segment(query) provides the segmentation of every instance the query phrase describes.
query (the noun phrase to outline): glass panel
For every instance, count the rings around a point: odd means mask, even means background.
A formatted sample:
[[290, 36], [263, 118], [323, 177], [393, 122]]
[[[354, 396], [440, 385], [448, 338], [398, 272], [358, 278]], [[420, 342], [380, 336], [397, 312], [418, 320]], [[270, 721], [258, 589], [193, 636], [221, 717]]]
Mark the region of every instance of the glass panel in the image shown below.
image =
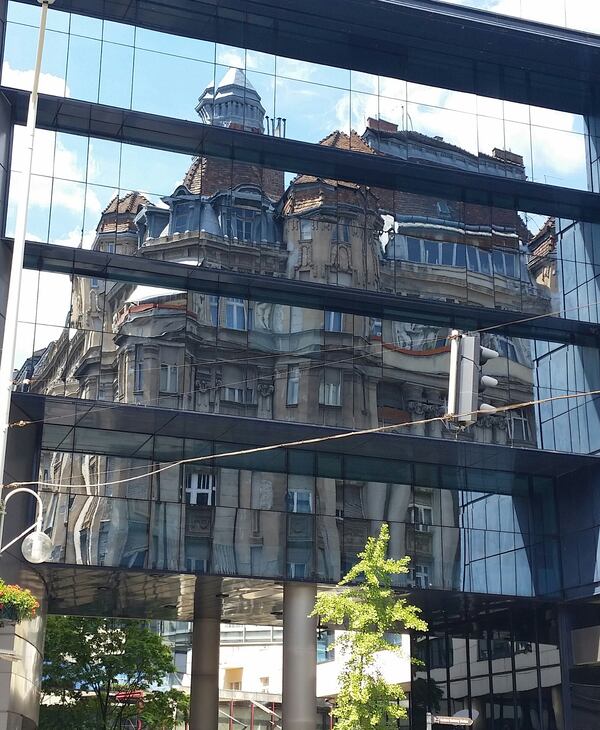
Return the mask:
[[[57, 546], [56, 559], [65, 560], [64, 545], [75, 528], [56, 519], [68, 495], [92, 495], [94, 499], [118, 499], [115, 516], [127, 509], [119, 503], [125, 498], [145, 502], [152, 534], [147, 561], [148, 567], [231, 575], [243, 569], [245, 575], [254, 575], [252, 566], [266, 577], [287, 575], [291, 579], [310, 580], [315, 573], [320, 581], [335, 582], [352, 567], [369, 536], [377, 534], [384, 520], [390, 529], [389, 556], [394, 558], [411, 557], [409, 573], [396, 576], [395, 584], [420, 589], [440, 589], [523, 596], [554, 594], [559, 588], [558, 551], [554, 542], [536, 543], [515, 518], [519, 510], [530, 508], [527, 498], [476, 492], [442, 490], [414, 485], [324, 476], [301, 473], [314, 470], [315, 458], [310, 452], [287, 459], [284, 451], [226, 458], [225, 454], [239, 449], [233, 444], [216, 444], [216, 450], [224, 455], [214, 463], [211, 444], [168, 437], [113, 432], [49, 423], [44, 430], [44, 444], [57, 450], [43, 450], [39, 478], [48, 500], [59, 500], [50, 511], [48, 531]], [[344, 457], [352, 471], [358, 470], [357, 457]], [[323, 455], [318, 455], [325, 474], [332, 473]], [[287, 553], [283, 553], [283, 528], [287, 530]], [[387, 469], [400, 474], [393, 461], [387, 460]], [[173, 524], [181, 525], [172, 534], [168, 531]], [[104, 454], [96, 447], [103, 440]], [[112, 515], [110, 504], [102, 508]]]
[[[226, 126], [235, 125], [248, 131], [292, 137], [312, 142], [341, 133], [334, 143], [341, 148], [352, 149], [351, 130], [365, 131], [370, 145], [381, 153], [422, 158], [468, 169], [507, 175], [518, 174], [517, 164], [525, 163], [526, 177], [564, 185], [586, 185], [583, 123], [580, 116], [478, 97], [474, 95], [305, 62], [188, 38], [180, 38], [176, 44], [167, 34], [53, 11], [46, 41], [53, 52], [45, 54], [42, 83], [50, 93], [92, 100], [160, 114], [167, 108], [172, 116]], [[3, 84], [28, 88], [34, 59], [36, 15], [10, 2]], [[502, 167], [507, 158], [513, 163], [513, 170]], [[191, 77], [198, 81], [193, 88], [185, 81]], [[82, 67], [86, 69], [87, 83], [83, 83]]]

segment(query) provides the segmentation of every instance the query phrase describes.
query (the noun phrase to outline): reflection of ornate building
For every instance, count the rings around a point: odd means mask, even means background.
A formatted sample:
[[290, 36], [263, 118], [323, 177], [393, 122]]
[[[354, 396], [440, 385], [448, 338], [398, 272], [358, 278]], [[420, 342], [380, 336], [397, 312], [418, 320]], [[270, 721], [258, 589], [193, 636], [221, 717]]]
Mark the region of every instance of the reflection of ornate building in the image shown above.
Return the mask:
[[[24, 288], [20, 314], [21, 349], [33, 357], [17, 375], [4, 481], [43, 479], [44, 525], [54, 544], [53, 560], [33, 570], [20, 569], [18, 550], [1, 556], [2, 577], [33, 588], [42, 601], [40, 620], [2, 629], [1, 643], [27, 661], [0, 664], [0, 719], [33, 728], [45, 609], [52, 613], [193, 620], [192, 728], [216, 730], [219, 622], [283, 624], [282, 726], [287, 730], [314, 730], [315, 624], [307, 619], [315, 596], [352, 564], [367, 535], [389, 522], [392, 556], [410, 555], [411, 573], [398, 579], [398, 592], [422, 607], [431, 629], [412, 646], [426, 661], [410, 675], [410, 728], [425, 730], [425, 711], [472, 716], [475, 730], [590, 730], [598, 725], [599, 502], [596, 452], [600, 450], [599, 376], [598, 321], [598, 189], [597, 38], [438, 3], [160, 3], [94, 3], [72, 0], [50, 15], [51, 70], [66, 78], [68, 98], [40, 95], [37, 123], [54, 134], [53, 154], [37, 156], [30, 219], [25, 266], [38, 285]], [[493, 404], [572, 394], [508, 416], [492, 413], [458, 435], [430, 418], [444, 412], [450, 327], [482, 330], [501, 357], [485, 366], [500, 382], [488, 395]], [[8, 230], [19, 191], [18, 125], [26, 120], [27, 90], [5, 89], [0, 97], [4, 133], [0, 141]], [[11, 2], [6, 17], [4, 84], [30, 81], [27, 61], [36, 31], [31, 2]], [[397, 431], [225, 457], [223, 452], [320, 437], [380, 423]], [[123, 190], [105, 205], [91, 252], [62, 246], [86, 229], [102, 190]], [[5, 540], [27, 526], [31, 505], [21, 494], [12, 501]], [[494, 209], [493, 205], [555, 217], [533, 240], [516, 213]], [[249, 75], [233, 69], [202, 91], [197, 82], [234, 58], [244, 59]], [[244, 702], [240, 723], [275, 727], [270, 713]], [[10, 245], [0, 241], [0, 331]], [[335, 116], [347, 134], [324, 129], [322, 145], [308, 145], [313, 130]], [[350, 133], [345, 123], [369, 108], [384, 115]], [[182, 185], [173, 184], [171, 163], [180, 152], [200, 156], [181, 167]], [[265, 117], [293, 111], [292, 141], [285, 139], [285, 123]], [[240, 679], [238, 662], [226, 676], [232, 696]], [[305, 173], [294, 179], [257, 163]], [[476, 155], [448, 143], [461, 139]], [[199, 114], [190, 122], [182, 103]], [[71, 307], [59, 290], [61, 276]]]
[[[214, 413], [357, 428], [419, 420], [444, 413], [449, 354], [447, 329], [318, 310], [74, 276], [69, 325], [37, 363], [31, 391]], [[216, 269], [238, 271], [532, 312], [543, 312], [549, 299], [529, 277], [522, 252], [530, 236], [518, 214], [304, 175], [296, 176], [284, 191], [283, 174], [248, 164], [201, 157], [194, 159], [181, 184], [157, 206], [136, 191], [112, 200], [102, 213], [94, 245], [95, 249]], [[471, 512], [468, 493], [382, 482], [195, 467], [113, 487], [105, 495], [93, 485], [125, 478], [135, 461], [101, 455], [49, 455], [42, 467], [45, 481], [78, 483], [69, 497], [55, 494], [49, 510], [58, 561], [272, 577], [281, 575], [281, 543], [287, 543], [286, 576], [338, 580], [381, 519], [391, 520], [392, 551], [414, 556], [410, 585], [484, 589], [472, 574], [477, 552], [461, 543], [459, 530]], [[478, 158], [439, 139], [399, 130], [388, 123], [370, 120], [364, 136], [334, 132], [320, 143], [370, 154], [390, 154], [447, 165], [485, 164], [494, 173], [524, 178], [522, 159], [502, 150]], [[253, 131], [262, 131], [264, 110], [242, 72], [230, 70], [217, 88], [206, 88], [197, 105], [199, 116], [226, 126], [250, 119]], [[500, 384], [492, 396], [498, 402], [528, 401], [533, 393], [529, 343], [491, 335], [489, 341], [502, 355], [493, 365]], [[500, 444], [534, 445], [534, 434], [526, 413], [485, 416], [465, 437]], [[414, 427], [416, 434], [455, 438], [438, 422]], [[159, 493], [159, 503], [135, 502]], [[68, 527], [52, 516], [68, 513]]]

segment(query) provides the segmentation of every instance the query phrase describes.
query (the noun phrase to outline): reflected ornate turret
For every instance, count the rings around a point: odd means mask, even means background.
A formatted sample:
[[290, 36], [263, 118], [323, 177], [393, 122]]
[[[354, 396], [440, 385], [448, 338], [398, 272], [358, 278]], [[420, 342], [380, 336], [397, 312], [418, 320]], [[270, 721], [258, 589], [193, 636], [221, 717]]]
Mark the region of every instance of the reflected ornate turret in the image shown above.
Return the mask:
[[232, 128], [248, 131], [262, 133], [265, 111], [262, 105], [260, 96], [246, 77], [245, 73], [237, 68], [230, 68], [216, 87], [212, 82], [208, 85], [200, 97], [196, 109], [203, 123]]

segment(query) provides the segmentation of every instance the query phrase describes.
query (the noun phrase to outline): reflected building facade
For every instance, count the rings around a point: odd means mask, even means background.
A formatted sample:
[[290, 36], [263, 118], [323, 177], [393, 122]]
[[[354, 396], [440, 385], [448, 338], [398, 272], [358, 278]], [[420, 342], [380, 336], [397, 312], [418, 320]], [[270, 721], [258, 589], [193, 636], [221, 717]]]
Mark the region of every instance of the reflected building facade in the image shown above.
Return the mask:
[[[315, 474], [190, 465], [150, 478], [122, 484], [143, 462], [112, 456], [43, 452], [41, 477], [47, 508], [46, 529], [55, 543], [54, 562], [236, 576], [336, 582], [351, 567], [368, 536], [389, 520], [392, 554], [412, 556], [410, 574], [399, 578], [399, 587], [527, 596], [551, 593], [557, 588], [557, 556], [548, 546], [556, 530], [554, 519], [542, 526], [533, 511], [539, 487], [526, 479], [511, 487], [512, 494], [488, 494], [486, 489], [440, 489], [434, 476], [421, 480], [406, 468], [404, 481], [326, 477]], [[244, 417], [358, 428], [423, 421], [444, 414], [449, 362], [448, 328], [213, 295], [74, 276], [69, 321], [60, 339], [50, 345], [35, 367], [31, 392]], [[102, 213], [93, 249], [183, 264], [419, 297], [543, 314], [550, 305], [550, 287], [530, 276], [524, 251], [532, 236], [518, 213], [357, 185], [309, 175], [297, 175], [284, 190], [283, 173], [200, 156], [194, 159], [181, 184], [158, 207], [136, 191], [114, 198]], [[388, 123], [371, 119], [363, 136], [334, 131], [319, 144], [369, 154], [386, 154], [468, 169], [474, 156], [439, 139], [399, 130]], [[501, 381], [493, 394], [495, 403], [526, 402], [534, 397], [534, 380], [530, 342], [491, 333], [485, 343], [501, 352], [494, 371]], [[252, 117], [261, 132], [263, 111], [258, 95], [251, 98], [247, 115], [239, 111], [248, 83], [240, 70], [230, 69], [219, 86], [204, 90], [196, 111], [214, 124], [244, 128], [239, 119]], [[464, 438], [490, 443], [536, 447], [536, 433], [527, 410], [484, 416]], [[498, 149], [485, 161], [490, 173], [526, 178], [521, 157]], [[450, 698], [454, 710], [466, 703], [459, 648], [453, 665]], [[437, 421], [412, 427], [421, 436], [451, 439], [461, 436]], [[486, 660], [485, 639], [468, 640], [476, 649], [472, 673]], [[541, 556], [533, 557], [536, 540], [546, 542]], [[427, 681], [440, 685], [433, 662]], [[68, 494], [50, 484], [72, 484]], [[474, 709], [480, 693], [471, 687]], [[537, 666], [530, 651], [529, 673]], [[542, 571], [550, 577], [540, 586]]]
[[[205, 654], [217, 621], [284, 624], [284, 673], [286, 664], [286, 613], [293, 591], [333, 585], [352, 567], [367, 538], [389, 523], [391, 557], [411, 556], [410, 573], [395, 577], [395, 589], [423, 606], [431, 631], [412, 639], [412, 652], [425, 662], [411, 674], [409, 724], [415, 730], [425, 727], [425, 711], [470, 714], [476, 730], [588, 730], [594, 693], [571, 670], [584, 662], [570, 636], [599, 623], [591, 606], [573, 616], [563, 607], [566, 599], [582, 599], [597, 588], [596, 568], [584, 564], [597, 542], [595, 463], [574, 453], [593, 454], [595, 405], [531, 404], [533, 400], [595, 388], [598, 350], [568, 341], [546, 342], [535, 328], [514, 327], [530, 320], [544, 322], [560, 310], [592, 305], [594, 262], [579, 266], [582, 248], [593, 259], [595, 225], [551, 218], [539, 229], [505, 197], [441, 194], [436, 180], [475, 174], [519, 187], [528, 185], [528, 160], [500, 137], [489, 153], [470, 151], [435, 135], [417, 131], [403, 109], [404, 124], [367, 115], [363, 131], [332, 129], [316, 146], [328, 164], [295, 163], [288, 174], [270, 149], [285, 150], [286, 120], [266, 119], [268, 103], [251, 82], [256, 76], [235, 66], [219, 69], [194, 106], [204, 138], [181, 180], [166, 196], [119, 188], [99, 214], [90, 251], [76, 249], [69, 271], [29, 258], [25, 265], [53, 273], [70, 292], [63, 325], [42, 349], [36, 335], [47, 322], [38, 304], [31, 324], [33, 348], [15, 376], [14, 412], [37, 429], [31, 458], [44, 504], [44, 529], [55, 545], [45, 570], [52, 611], [194, 620], [195, 656]], [[446, 420], [451, 329], [482, 330], [482, 343], [500, 353], [485, 369], [498, 380], [485, 399], [512, 409], [480, 416], [472, 428], [456, 431]], [[399, 182], [398, 189], [342, 179], [333, 160], [344, 150], [350, 159], [429, 171], [431, 190]], [[227, 135], [232, 134], [240, 146], [265, 143], [255, 155], [214, 153]], [[586, 525], [564, 488], [574, 478], [587, 508]], [[338, 443], [333, 434], [379, 428], [388, 432]], [[335, 301], [349, 291], [356, 301], [346, 308]], [[316, 434], [331, 440], [325, 445], [310, 442]], [[202, 703], [210, 690], [199, 680]], [[302, 727], [290, 718], [286, 730]]]
[[[444, 415], [449, 365], [449, 330], [439, 327], [213, 295], [74, 276], [69, 322], [37, 363], [29, 386], [31, 392], [227, 415], [359, 429], [423, 421]], [[408, 585], [500, 593], [531, 593], [530, 580], [504, 571], [504, 590], [498, 572], [479, 567], [501, 559], [514, 564], [516, 547], [488, 546], [482, 551], [460, 539], [463, 526], [483, 524], [486, 509], [497, 514], [498, 529], [529, 533], [527, 510], [516, 496], [504, 499], [469, 491], [449, 492], [414, 483], [335, 479], [312, 475], [264, 473], [191, 464], [161, 475], [159, 488], [150, 478], [120, 485], [134, 462], [107, 456], [47, 453], [42, 462], [42, 482], [73, 483], [70, 494], [46, 496], [56, 502], [47, 513], [68, 512], [68, 529], [54, 525], [55, 560], [71, 564], [107, 565], [281, 578], [280, 545], [288, 543], [283, 573], [287, 578], [336, 581], [351, 567], [357, 553], [384, 518], [391, 521], [393, 554], [415, 556]], [[297, 175], [285, 189], [282, 172], [200, 156], [193, 160], [180, 185], [157, 206], [135, 190], [110, 201], [98, 223], [93, 249], [223, 271], [228, 270], [454, 302], [542, 313], [549, 307], [548, 288], [530, 278], [523, 251], [531, 236], [518, 213], [374, 188], [308, 175]], [[319, 144], [367, 154], [403, 155], [433, 164], [469, 167], [474, 156], [437, 138], [398, 130], [388, 123], [370, 119], [364, 136], [334, 131]], [[231, 68], [218, 85], [202, 92], [196, 112], [217, 125], [245, 128], [239, 119], [252, 119], [252, 131], [262, 133], [264, 109], [242, 71]], [[528, 402], [534, 393], [530, 342], [491, 333], [484, 341], [501, 352], [493, 372], [499, 376], [494, 403]], [[464, 439], [534, 447], [536, 435], [527, 410], [482, 417]], [[521, 157], [498, 149], [485, 162], [493, 173], [525, 178]], [[162, 528], [150, 537], [148, 502], [126, 501], [115, 511], [115, 498], [146, 500], [152, 488], [166, 503]], [[451, 439], [461, 436], [438, 421], [412, 426], [412, 434]], [[116, 482], [109, 495], [93, 487], [106, 481]]]

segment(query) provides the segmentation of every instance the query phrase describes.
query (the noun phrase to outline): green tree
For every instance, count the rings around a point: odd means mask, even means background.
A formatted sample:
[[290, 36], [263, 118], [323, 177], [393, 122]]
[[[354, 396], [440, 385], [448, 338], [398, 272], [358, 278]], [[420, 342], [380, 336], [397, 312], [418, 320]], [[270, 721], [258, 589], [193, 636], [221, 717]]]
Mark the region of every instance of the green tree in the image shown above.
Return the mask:
[[164, 692], [155, 692], [146, 697], [143, 710], [140, 715], [145, 727], [155, 730], [172, 730], [179, 724], [189, 719], [189, 697], [185, 692], [174, 689]]
[[382, 730], [395, 727], [397, 719], [406, 717], [406, 709], [399, 703], [406, 698], [401, 685], [387, 682], [375, 665], [375, 654], [382, 651], [401, 651], [400, 647], [389, 640], [388, 634], [404, 631], [425, 631], [428, 624], [419, 616], [420, 609], [397, 597], [392, 586], [392, 576], [408, 572], [409, 557], [395, 560], [387, 558], [389, 538], [389, 526], [383, 523], [378, 537], [368, 539], [364, 551], [358, 554], [359, 561], [338, 584], [344, 590], [323, 593], [318, 597], [312, 614], [327, 623], [346, 627], [348, 631], [335, 640], [333, 645], [341, 649], [345, 664], [339, 678], [340, 686], [333, 714], [336, 718], [336, 730]]
[[[138, 712], [135, 704], [117, 702], [115, 695], [118, 691], [148, 690], [151, 686], [159, 684], [174, 668], [170, 649], [155, 632], [151, 631], [144, 621], [62, 616], [50, 616], [48, 620], [43, 667], [42, 690], [45, 696], [50, 696], [54, 705], [41, 706], [40, 729], [51, 730], [58, 725], [59, 716], [61, 730], [73, 727], [100, 730], [113, 730], [120, 727], [123, 719], [133, 716]], [[150, 703], [155, 693], [150, 693], [143, 698]], [[55, 709], [61, 707], [62, 714]]]
[[95, 726], [95, 712], [94, 701], [84, 697], [77, 699], [68, 700], [65, 698], [54, 704], [48, 705], [43, 703], [40, 707], [40, 713], [39, 724], [40, 730], [94, 730]]

